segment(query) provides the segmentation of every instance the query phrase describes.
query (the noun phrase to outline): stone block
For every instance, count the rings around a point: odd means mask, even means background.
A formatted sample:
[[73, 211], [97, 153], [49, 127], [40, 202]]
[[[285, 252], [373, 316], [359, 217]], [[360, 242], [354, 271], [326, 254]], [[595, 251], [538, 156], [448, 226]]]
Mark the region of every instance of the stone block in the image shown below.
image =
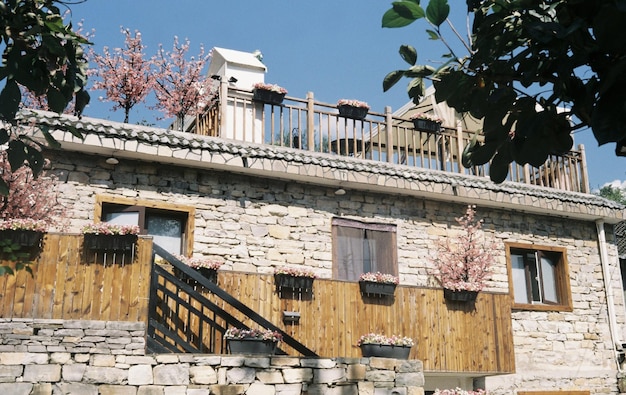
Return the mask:
[[15, 382], [15, 378], [21, 376], [23, 372], [23, 365], [0, 365], [0, 381], [6, 382], [7, 380]]
[[275, 387], [272, 385], [267, 385], [260, 383], [256, 382], [251, 384], [249, 388], [246, 390], [246, 394], [263, 395], [275, 395], [276, 393]]
[[130, 367], [128, 373], [128, 384], [140, 386], [141, 385], [149, 385], [154, 383], [154, 379], [151, 365], [134, 365]]
[[23, 352], [16, 352], [14, 353], [0, 353], [0, 365], [19, 365], [42, 364], [48, 364], [48, 353], [38, 353], [34, 354]]
[[42, 383], [38, 384], [34, 384], [31, 395], [52, 395], [52, 384], [50, 383]]
[[271, 366], [281, 367], [288, 366], [300, 366], [301, 359], [300, 358], [292, 357], [273, 357], [271, 360]]
[[335, 368], [337, 365], [337, 361], [330, 359], [321, 359], [305, 358], [301, 360], [301, 366], [304, 367], [316, 368], [325, 369]]
[[124, 369], [115, 368], [109, 367], [101, 367], [87, 366], [85, 370], [84, 375], [83, 381], [87, 383], [112, 384], [122, 384], [128, 377], [128, 371]]
[[218, 380], [216, 371], [213, 367], [209, 366], [193, 366], [189, 368], [190, 378], [190, 382], [194, 384], [217, 384]]
[[399, 360], [391, 358], [385, 358], [371, 357], [370, 360], [370, 364], [371, 368], [376, 369], [391, 370], [395, 370], [397, 365], [399, 364]]
[[97, 385], [81, 383], [67, 383], [63, 382], [55, 385], [55, 387], [59, 389], [59, 394], [68, 395], [78, 394], [83, 395], [99, 395], [98, 389]]
[[99, 391], [99, 395], [137, 395], [137, 388], [133, 386], [123, 385], [102, 385], [98, 387]]
[[270, 358], [266, 357], [247, 357], [249, 358], [245, 358], [244, 366], [258, 368], [268, 368], [270, 365]]
[[424, 376], [421, 372], [419, 373], [398, 373], [396, 376], [396, 385], [399, 386], [420, 386], [420, 387], [424, 385]]
[[374, 395], [374, 391], [375, 387], [373, 382], [368, 382], [362, 381], [357, 384], [358, 392], [359, 395]]
[[395, 372], [386, 370], [375, 370], [366, 372], [365, 378], [367, 381], [378, 382], [393, 382], [395, 379]]
[[15, 395], [30, 395], [34, 385], [31, 383], [0, 383], [0, 393]]
[[275, 385], [276, 395], [301, 395], [302, 391], [302, 384], [279, 384]]
[[80, 364], [73, 364], [63, 365], [62, 370], [62, 377], [64, 381], [74, 382], [78, 382], [82, 381], [87, 365], [78, 363]]
[[110, 367], [114, 367], [116, 363], [116, 359], [115, 356], [111, 355], [92, 355], [90, 365], [93, 366]]
[[254, 382], [256, 374], [255, 369], [251, 368], [247, 368], [234, 368], [227, 371], [226, 374], [227, 383], [238, 384], [248, 384]]
[[189, 385], [189, 365], [185, 364], [168, 364], [166, 365], [158, 365], [153, 368], [154, 384], [165, 385]]
[[423, 372], [423, 362], [420, 360], [405, 360], [407, 361], [403, 361], [397, 366], [396, 371], [402, 373], [419, 372]]
[[313, 369], [307, 368], [296, 368], [292, 369], [283, 369], [283, 377], [285, 383], [301, 383], [310, 381], [313, 377]]
[[164, 388], [164, 395], [186, 395], [187, 391], [187, 387], [185, 386], [167, 386], [165, 387]]
[[366, 367], [366, 365], [362, 364], [351, 364], [353, 365], [348, 365], [347, 368], [346, 377], [348, 381], [360, 381], [365, 379]]
[[313, 381], [315, 383], [326, 383], [326, 384], [339, 382], [346, 381], [346, 373], [344, 369], [340, 368], [334, 368], [332, 369], [318, 369], [314, 370], [314, 374]]
[[246, 386], [241, 385], [210, 385], [211, 394], [220, 395], [240, 395], [244, 394]]
[[259, 381], [264, 384], [280, 384], [284, 383], [283, 376], [280, 371], [273, 371], [263, 370], [257, 372], [256, 376]]
[[60, 381], [61, 377], [61, 365], [56, 364], [52, 365], [25, 365], [24, 370], [23, 380], [26, 382], [38, 383], [45, 382], [56, 382]]
[[151, 385], [149, 386], [140, 386], [137, 391], [137, 395], [164, 395], [164, 391], [165, 387], [163, 386], [159, 386]]

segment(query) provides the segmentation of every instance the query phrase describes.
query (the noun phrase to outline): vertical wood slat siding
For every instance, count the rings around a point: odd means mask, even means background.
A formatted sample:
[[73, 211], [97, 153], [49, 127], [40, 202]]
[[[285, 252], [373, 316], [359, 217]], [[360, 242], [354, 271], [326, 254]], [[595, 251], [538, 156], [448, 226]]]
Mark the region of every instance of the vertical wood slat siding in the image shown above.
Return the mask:
[[[418, 344], [412, 349], [410, 358], [423, 360], [425, 371], [454, 371], [496, 373], [511, 373], [515, 371], [511, 320], [510, 300], [508, 295], [481, 292], [475, 304], [446, 303], [441, 289], [433, 289], [398, 286], [393, 299], [383, 299], [361, 296], [358, 283], [315, 279], [312, 298], [281, 299], [273, 284], [273, 276], [219, 271], [218, 285], [281, 328], [322, 357], [360, 357], [361, 353], [356, 344], [360, 336], [371, 332], [412, 337]], [[282, 311], [296, 311], [301, 313], [300, 323], [295, 325], [282, 322]], [[245, 323], [251, 325], [243, 316], [233, 314]], [[283, 348], [289, 355], [298, 355], [292, 350]], [[206, 297], [213, 299], [207, 292]]]
[[[475, 305], [445, 304], [442, 290], [399, 286], [393, 299], [361, 296], [358, 283], [315, 279], [312, 294], [293, 298], [280, 298], [275, 287], [273, 276], [224, 271], [218, 271], [218, 285], [321, 356], [328, 357], [360, 357], [361, 353], [356, 344], [361, 335], [372, 332], [413, 337], [417, 342], [409, 357], [424, 361], [425, 371], [447, 372], [513, 373], [514, 366], [509, 295], [480, 293]], [[146, 322], [150, 274], [151, 240], [139, 238], [134, 263], [122, 265], [86, 263], [82, 248], [82, 235], [47, 234], [44, 239], [43, 250], [32, 267], [33, 276], [23, 271], [14, 276], [0, 276], [0, 317], [138, 321]], [[186, 308], [164, 312], [171, 325], [177, 325], [179, 334], [188, 333], [204, 338], [208, 348], [210, 330], [191, 318]], [[205, 292], [205, 296], [249, 326], [253, 326], [242, 314], [235, 312], [211, 294]], [[283, 311], [295, 311], [301, 314], [299, 325], [283, 323]], [[216, 332], [214, 352], [225, 352], [223, 338]], [[205, 307], [193, 304], [192, 308], [198, 309], [206, 316], [213, 316]], [[165, 309], [176, 307], [166, 300], [161, 305]], [[298, 354], [283, 344], [283, 350], [292, 355]], [[183, 292], [172, 286], [172, 290], [182, 296]]]
[[0, 276], [0, 318], [29, 318], [134, 321], [146, 321], [149, 288], [151, 249], [151, 239], [138, 238], [134, 262], [127, 260], [124, 265], [109, 263], [105, 265], [86, 262], [91, 261], [83, 255], [81, 235], [66, 235], [50, 233], [44, 236], [42, 249], [31, 267], [33, 275], [23, 271], [10, 275]]

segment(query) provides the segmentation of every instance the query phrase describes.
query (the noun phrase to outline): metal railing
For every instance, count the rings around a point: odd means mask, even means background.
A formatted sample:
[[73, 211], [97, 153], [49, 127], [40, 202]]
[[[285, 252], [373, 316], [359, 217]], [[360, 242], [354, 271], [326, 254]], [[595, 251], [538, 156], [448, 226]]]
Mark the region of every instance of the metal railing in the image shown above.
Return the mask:
[[[157, 245], [153, 244], [151, 285], [148, 312], [148, 350], [152, 352], [181, 352], [226, 354], [225, 332], [231, 327], [251, 329], [228, 311], [235, 311], [260, 327], [281, 333], [284, 343], [305, 356], [317, 356], [315, 353], [266, 319], [203, 276]], [[219, 302], [213, 301], [196, 291], [195, 286], [199, 286], [210, 292]], [[179, 275], [175, 276], [166, 269], [164, 264], [169, 264]], [[158, 257], [162, 264], [156, 264]], [[184, 277], [189, 280], [179, 278]]]
[[[286, 97], [282, 104], [269, 104], [254, 100], [252, 92], [230, 88], [225, 84], [221, 84], [219, 101], [197, 118], [190, 131], [198, 134], [233, 139], [239, 141], [280, 146], [409, 166], [486, 177], [489, 173], [489, 164], [467, 168], [461, 165], [462, 150], [476, 133], [444, 125], [440, 132], [417, 130], [410, 119], [392, 115], [391, 107], [386, 107], [384, 113], [369, 112], [363, 120], [352, 119], [339, 115], [336, 105], [316, 101], [310, 91], [305, 99]], [[564, 155], [550, 155], [547, 161], [539, 168], [511, 163], [507, 180], [546, 187], [589, 193], [583, 145]]]

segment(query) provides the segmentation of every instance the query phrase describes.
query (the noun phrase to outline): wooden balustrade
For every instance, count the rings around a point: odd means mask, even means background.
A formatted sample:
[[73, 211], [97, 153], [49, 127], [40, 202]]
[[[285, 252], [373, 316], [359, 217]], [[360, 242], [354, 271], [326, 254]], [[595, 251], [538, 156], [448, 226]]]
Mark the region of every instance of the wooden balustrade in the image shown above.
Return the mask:
[[[420, 131], [415, 129], [411, 120], [392, 115], [388, 106], [383, 114], [371, 111], [364, 120], [356, 120], [340, 116], [335, 104], [316, 102], [311, 92], [305, 99], [286, 97], [281, 105], [255, 102], [250, 91], [233, 89], [223, 86], [220, 92], [227, 100], [219, 100], [216, 108], [212, 107], [197, 118], [190, 131], [198, 134], [233, 139], [239, 141], [280, 146], [390, 163], [478, 176], [488, 176], [489, 165], [477, 166], [468, 169], [461, 166], [461, 155], [463, 148], [474, 137], [473, 133], [445, 125], [440, 133]], [[511, 163], [507, 181], [517, 182], [565, 190], [589, 193], [583, 147], [579, 146], [577, 150], [561, 155], [550, 155], [547, 161], [539, 168]]]

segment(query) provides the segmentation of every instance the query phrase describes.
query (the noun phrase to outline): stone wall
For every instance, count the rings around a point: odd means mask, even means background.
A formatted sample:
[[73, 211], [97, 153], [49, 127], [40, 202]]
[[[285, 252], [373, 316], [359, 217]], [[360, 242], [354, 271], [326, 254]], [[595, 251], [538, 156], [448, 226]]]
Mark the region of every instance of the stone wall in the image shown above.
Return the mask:
[[[434, 255], [434, 240], [453, 235], [457, 230], [455, 218], [463, 215], [465, 204], [350, 190], [344, 196], [336, 196], [333, 188], [221, 172], [126, 160], [115, 166], [107, 165], [102, 157], [88, 157], [64, 153], [63, 157], [53, 158], [51, 171], [59, 176], [64, 201], [71, 215], [74, 231], [93, 219], [95, 196], [101, 194], [188, 205], [196, 208], [194, 243], [194, 253], [212, 256], [226, 263], [221, 269], [265, 273], [271, 273], [277, 265], [302, 264], [312, 267], [321, 278], [332, 277], [332, 249], [331, 220], [335, 216], [397, 225], [398, 268], [402, 285], [436, 286], [429, 273]], [[616, 366], [609, 328], [606, 300], [595, 223], [551, 216], [532, 215], [516, 209], [486, 209], [479, 206], [477, 215], [485, 220], [484, 227], [488, 236], [502, 246], [497, 252], [497, 264], [488, 287], [488, 291], [508, 293], [509, 288], [504, 242], [515, 242], [567, 248], [573, 308], [572, 312], [534, 311], [516, 311], [512, 313], [517, 374], [487, 380], [488, 388], [493, 387], [495, 394], [508, 394], [513, 388], [532, 389], [572, 388], [583, 384], [594, 393], [616, 393]], [[622, 341], [626, 342], [624, 309], [616, 247], [610, 244], [608, 254], [618, 324]], [[609, 244], [613, 242], [612, 232], [606, 232]]]
[[424, 376], [421, 361], [411, 360], [407, 361], [383, 358], [339, 358], [329, 359], [263, 356], [179, 354], [144, 354], [145, 324], [139, 323], [93, 321], [79, 321], [0, 319], [0, 393], [15, 395], [207, 395], [236, 395], [240, 394], [269, 395], [423, 395]]

